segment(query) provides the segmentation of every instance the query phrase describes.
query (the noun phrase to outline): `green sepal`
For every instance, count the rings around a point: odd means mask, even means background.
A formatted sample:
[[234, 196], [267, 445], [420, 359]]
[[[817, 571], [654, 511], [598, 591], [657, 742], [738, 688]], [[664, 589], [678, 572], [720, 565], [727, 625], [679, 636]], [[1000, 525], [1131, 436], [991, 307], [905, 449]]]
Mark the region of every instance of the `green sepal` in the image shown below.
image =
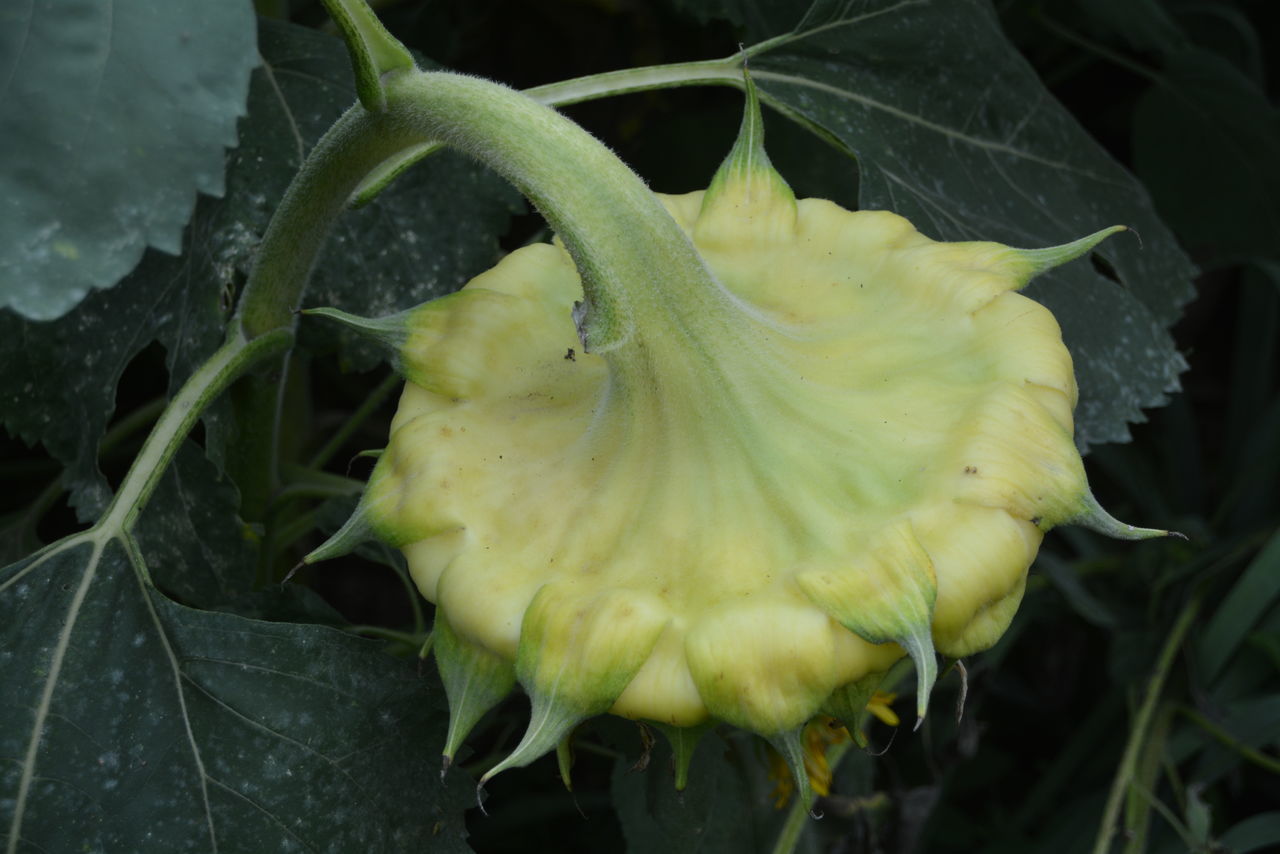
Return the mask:
[[608, 711], [647, 659], [669, 619], [658, 602], [620, 589], [582, 598], [568, 585], [546, 585], [536, 594], [524, 614], [515, 665], [516, 676], [532, 699], [530, 726], [513, 753], [483, 776], [481, 785], [504, 769], [525, 766], [556, 747], [578, 723]]
[[379, 318], [367, 318], [330, 307], [319, 307], [300, 311], [304, 315], [324, 318], [338, 323], [360, 336], [377, 344], [385, 351], [396, 370], [403, 376], [404, 372], [400, 355], [410, 335], [409, 324], [409, 316], [415, 309], [405, 311]]
[[353, 553], [361, 544], [379, 539], [368, 517], [366, 504], [362, 500], [352, 514], [342, 526], [323, 543], [304, 557], [302, 563], [308, 565]]
[[836, 570], [812, 570], [796, 576], [797, 584], [811, 600], [852, 632], [872, 643], [897, 642], [911, 658], [917, 670], [917, 729], [926, 713], [929, 697], [937, 675], [937, 664], [931, 629], [937, 586], [931, 561], [916, 538], [908, 520], [891, 527], [866, 556], [847, 567]]
[[352, 61], [358, 97], [365, 109], [371, 112], [380, 112], [386, 108], [387, 100], [382, 87], [382, 76], [390, 72], [415, 70], [416, 65], [410, 52], [388, 32], [364, 0], [321, 0], [342, 34]]
[[539, 694], [532, 697], [532, 711], [529, 725], [520, 743], [506, 758], [490, 769], [480, 778], [479, 787], [483, 786], [496, 775], [511, 768], [527, 766], [552, 750], [557, 749], [577, 725], [593, 715], [571, 707], [556, 696]]
[[687, 727], [678, 727], [662, 723], [650, 721], [649, 724], [663, 733], [671, 747], [676, 791], [682, 791], [687, 787], [688, 773], [693, 756], [704, 734], [716, 726], [715, 720], [707, 720], [702, 723]]
[[744, 199], [759, 205], [762, 199], [794, 209], [795, 194], [773, 166], [764, 148], [764, 124], [756, 88], [744, 64], [743, 73], [746, 102], [739, 132], [732, 148], [718, 168], [704, 196], [699, 220], [705, 219], [718, 206], [741, 204]]
[[1066, 244], [1038, 249], [1012, 249], [1021, 263], [1026, 266], [1021, 278], [1023, 287], [1036, 276], [1084, 255], [1108, 237], [1116, 233], [1129, 230], [1126, 226], [1117, 225], [1096, 232]]
[[515, 683], [515, 666], [498, 655], [459, 638], [442, 612], [438, 610], [432, 635], [436, 660], [450, 708], [450, 722], [443, 751], [444, 770], [448, 769], [459, 747], [481, 717], [510, 693]]
[[558, 769], [563, 783], [567, 791], [572, 791], [571, 771], [574, 759], [572, 748], [572, 729], [558, 744], [556, 749]]
[[870, 714], [867, 708], [869, 702], [884, 681], [889, 671], [874, 673], [840, 687], [828, 698], [821, 709], [822, 713], [839, 720], [845, 727], [859, 748], [867, 748], [867, 741], [863, 731], [867, 720]]
[[1068, 524], [1079, 525], [1114, 539], [1131, 540], [1142, 540], [1165, 537], [1174, 537], [1186, 540], [1187, 536], [1179, 532], [1161, 529], [1143, 528], [1124, 523], [1111, 516], [1098, 502], [1091, 492], [1086, 490], [1083, 502], [1083, 508], [1080, 514], [1067, 520]]
[[811, 809], [815, 799], [806, 767], [803, 734], [806, 725], [802, 725], [793, 730], [765, 737], [767, 742], [782, 756], [793, 776], [799, 801], [807, 809]]
[[927, 712], [931, 691], [937, 679], [937, 659], [929, 626], [915, 628], [911, 634], [898, 638], [897, 642], [906, 650], [916, 668], [917, 676], [917, 720], [914, 729], [919, 729]]

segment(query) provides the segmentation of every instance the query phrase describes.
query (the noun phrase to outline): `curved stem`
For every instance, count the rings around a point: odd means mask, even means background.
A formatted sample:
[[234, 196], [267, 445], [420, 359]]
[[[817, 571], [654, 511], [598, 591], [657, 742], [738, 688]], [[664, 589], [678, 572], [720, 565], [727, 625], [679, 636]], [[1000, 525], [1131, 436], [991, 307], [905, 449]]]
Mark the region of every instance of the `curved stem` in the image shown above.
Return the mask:
[[276, 329], [290, 327], [312, 269], [332, 227], [355, 188], [365, 176], [416, 140], [387, 127], [385, 116], [370, 114], [357, 105], [342, 116], [317, 144], [287, 190], [266, 231], [240, 301], [236, 316], [246, 338], [252, 339]]
[[[741, 53], [720, 59], [667, 64], [624, 69], [579, 77], [522, 90], [525, 95], [547, 106], [560, 107], [603, 98], [658, 89], [703, 85], [720, 85], [742, 88], [744, 84]], [[351, 206], [357, 208], [368, 204], [407, 168], [444, 148], [442, 143], [432, 141], [410, 146], [378, 166], [361, 180], [352, 195]]]
[[[599, 142], [570, 121], [527, 96], [497, 84], [455, 74], [414, 72], [398, 74], [384, 82], [386, 109], [375, 115], [354, 107], [323, 138], [291, 186], [269, 228], [241, 302], [239, 316], [248, 338], [288, 324], [326, 234], [356, 187], [402, 153], [438, 140], [471, 154], [512, 181], [537, 206], [564, 241], [581, 274], [587, 306], [586, 330], [590, 347], [601, 353], [632, 342], [651, 350], [663, 337], [687, 337], [688, 319], [731, 311], [731, 304], [707, 270], [691, 242], [640, 179]], [[726, 79], [729, 66], [724, 60], [707, 65], [711, 78]]]
[[602, 353], [629, 344], [653, 346], [666, 332], [683, 330], [685, 318], [727, 310], [729, 303], [688, 238], [645, 184], [606, 147], [575, 124], [523, 94], [491, 82], [445, 73], [402, 74], [386, 83], [387, 114], [393, 125], [410, 129], [424, 141], [437, 139], [472, 155], [511, 181], [536, 205], [563, 240], [581, 275], [587, 308], [586, 329], [588, 347]]
[[285, 350], [292, 343], [292, 333], [281, 328], [251, 341], [234, 329], [226, 342], [188, 379], [163, 412], [142, 447], [99, 523], [98, 528], [129, 528], [145, 504], [176, 452], [178, 447], [207, 405], [234, 380], [261, 361]]
[[584, 76], [524, 90], [524, 94], [546, 105], [564, 106], [600, 98], [655, 89], [694, 85], [729, 85], [741, 88], [743, 84], [741, 54], [734, 55], [720, 59], [640, 67]]
[[810, 819], [810, 806], [801, 798], [797, 796], [792, 804], [772, 850], [772, 854], [794, 854]]

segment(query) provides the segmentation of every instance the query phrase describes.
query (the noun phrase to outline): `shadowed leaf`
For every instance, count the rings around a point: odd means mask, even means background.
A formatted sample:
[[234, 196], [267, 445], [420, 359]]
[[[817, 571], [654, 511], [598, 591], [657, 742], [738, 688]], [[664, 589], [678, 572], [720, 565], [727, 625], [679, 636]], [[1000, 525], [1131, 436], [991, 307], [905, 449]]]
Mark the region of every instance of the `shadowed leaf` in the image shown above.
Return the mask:
[[250, 0], [137, 0], [110, 4], [85, 0], [6, 4], [0, 11], [0, 219], [0, 307], [10, 307], [27, 317], [45, 321], [61, 316], [93, 290], [112, 287], [135, 266], [148, 246], [176, 254], [198, 192], [218, 196], [223, 194], [224, 149], [236, 144], [236, 119], [244, 113], [249, 72], [258, 62]]

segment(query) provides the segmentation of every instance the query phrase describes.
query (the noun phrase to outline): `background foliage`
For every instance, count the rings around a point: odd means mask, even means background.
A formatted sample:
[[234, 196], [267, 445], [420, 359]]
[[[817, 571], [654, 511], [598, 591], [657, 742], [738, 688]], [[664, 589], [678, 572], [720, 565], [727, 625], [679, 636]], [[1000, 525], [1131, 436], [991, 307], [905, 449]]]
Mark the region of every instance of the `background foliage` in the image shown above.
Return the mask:
[[[578, 733], [574, 793], [561, 789], [552, 761], [496, 778], [484, 817], [461, 770], [438, 780], [444, 702], [432, 668], [414, 661], [431, 619], [386, 549], [306, 571], [280, 584], [299, 557], [345, 515], [368, 467], [357, 452], [383, 444], [396, 381], [371, 351], [304, 321], [300, 348], [270, 371], [237, 384], [207, 415], [136, 525], [22, 557], [100, 517], [162, 401], [215, 350], [270, 213], [309, 146], [354, 98], [347, 60], [318, 3], [259, 3], [255, 51], [248, 3], [196, 4], [226, 18], [205, 23], [208, 69], [185, 83], [187, 23], [131, 36], [167, 50], [106, 49], [94, 6], [66, 0], [0, 20], [0, 145], [6, 146], [0, 275], [0, 314], [1, 501], [0, 578], [0, 808], [7, 850], [528, 850], [535, 839], [551, 850], [771, 851], [789, 812], [775, 809], [764, 748], [726, 729], [701, 744], [687, 792], [672, 792], [665, 745], [646, 751], [634, 725], [604, 718]], [[960, 722], [943, 713], [960, 692], [955, 670], [941, 684], [926, 728], [898, 734], [882, 757], [851, 750], [800, 844], [807, 851], [1253, 851], [1280, 844], [1280, 494], [1280, 129], [1266, 47], [1278, 33], [1272, 4], [1186, 0], [816, 3], [808, 27], [858, 21], [751, 55], [767, 103], [771, 156], [800, 193], [906, 212], [931, 236], [1043, 245], [1119, 221], [1138, 227], [1144, 248], [1119, 240], [1034, 293], [1060, 313], [1082, 373], [1084, 444], [1117, 440], [1179, 381], [1184, 392], [1135, 428], [1133, 445], [1097, 445], [1088, 461], [1096, 493], [1118, 516], [1186, 531], [1191, 541], [1117, 544], [1067, 529], [1047, 540], [1016, 624], [997, 648], [968, 662], [968, 699]], [[764, 0], [670, 0], [666, 3], [406, 0], [379, 4], [396, 37], [440, 64], [527, 87], [614, 68], [714, 58], [792, 30], [804, 5]], [[454, 289], [509, 248], [546, 235], [510, 190], [482, 170], [447, 154], [420, 163], [369, 207], [344, 217], [308, 294], [308, 303], [379, 315]], [[729, 88], [693, 87], [641, 93], [567, 108], [662, 192], [703, 187], [734, 136], [742, 98]], [[519, 733], [524, 700], [514, 699], [487, 718], [462, 765], [481, 769]], [[91, 154], [77, 173], [61, 157], [69, 137]], [[79, 69], [107, 69], [87, 108]], [[83, 263], [61, 269], [72, 227]], [[240, 143], [216, 164], [236, 115]], [[1111, 849], [1094, 847], [1100, 827], [1116, 831]], [[117, 195], [149, 223], [118, 213]], [[88, 113], [76, 134], [57, 124]]]

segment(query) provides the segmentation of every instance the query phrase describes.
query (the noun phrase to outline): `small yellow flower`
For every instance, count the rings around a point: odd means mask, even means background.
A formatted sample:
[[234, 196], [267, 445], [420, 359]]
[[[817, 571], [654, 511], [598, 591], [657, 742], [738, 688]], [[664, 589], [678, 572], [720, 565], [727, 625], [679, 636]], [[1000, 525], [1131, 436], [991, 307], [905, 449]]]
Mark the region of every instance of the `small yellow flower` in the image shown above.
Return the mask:
[[867, 704], [867, 711], [879, 720], [892, 727], [897, 727], [900, 723], [900, 719], [890, 706], [897, 698], [898, 694], [876, 691]]

